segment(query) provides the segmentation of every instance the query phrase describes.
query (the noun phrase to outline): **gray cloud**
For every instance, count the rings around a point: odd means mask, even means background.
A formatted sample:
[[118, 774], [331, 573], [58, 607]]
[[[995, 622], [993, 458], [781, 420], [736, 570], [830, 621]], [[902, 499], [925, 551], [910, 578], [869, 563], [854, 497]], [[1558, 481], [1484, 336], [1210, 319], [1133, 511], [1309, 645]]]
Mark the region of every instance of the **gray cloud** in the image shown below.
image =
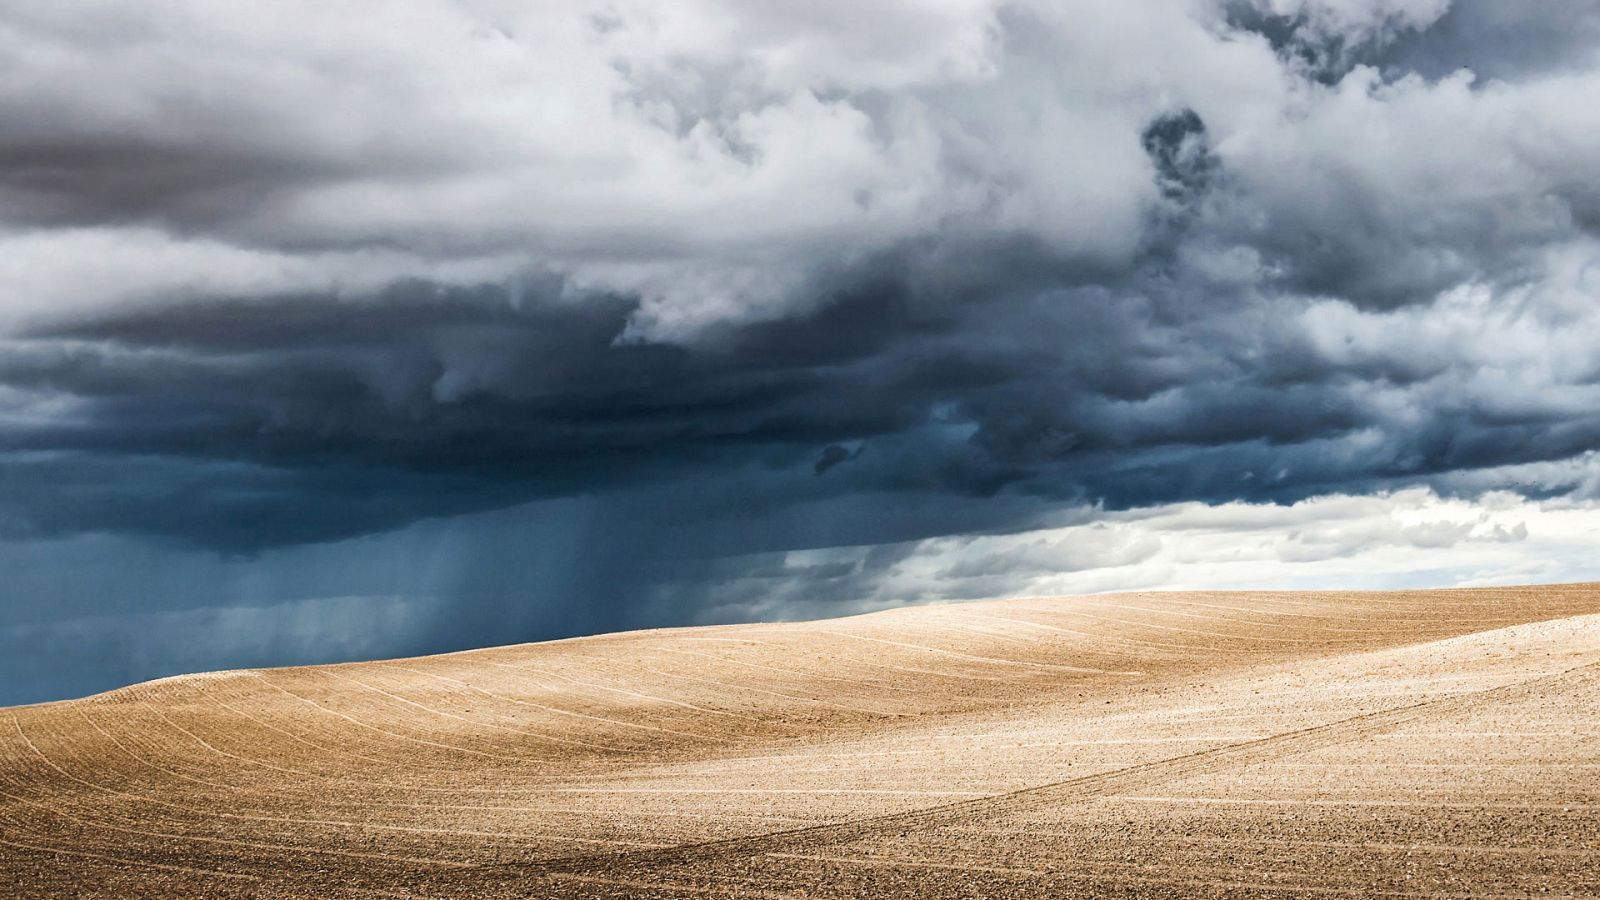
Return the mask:
[[1593, 0], [1558, 0], [1520, 8], [1487, 0], [1455, 0], [1431, 27], [1406, 33], [1376, 57], [1382, 66], [1418, 72], [1429, 77], [1440, 77], [1465, 67], [1486, 78], [1514, 79], [1576, 71], [1593, 66], [1600, 32], [1600, 4]]
[[[412, 0], [376, 10], [288, 4], [266, 12], [213, 3], [24, 5], [0, 15], [0, 540], [19, 548], [103, 538], [242, 567], [437, 527], [463, 516], [518, 530], [496, 510], [582, 507], [593, 547], [506, 572], [492, 592], [447, 578], [427, 594], [471, 621], [439, 646], [675, 620], [659, 583], [700, 584], [726, 556], [1020, 532], [1082, 514], [1187, 502], [1283, 502], [1424, 485], [1450, 496], [1505, 488], [1543, 498], [1587, 496], [1600, 435], [1597, 159], [1600, 8], [1584, 0], [1525, 10], [1474, 0], [1260, 0], [1256, 2], [819, 4], [639, 3], [507, 7], [477, 0]], [[292, 583], [254, 605], [421, 594], [402, 585]], [[1034, 557], [1022, 549], [950, 569], [949, 578], [1002, 590]], [[202, 597], [154, 578], [142, 588], [190, 610], [242, 600]], [[515, 615], [501, 599], [536, 583], [556, 601]], [[825, 566], [810, 574], [844, 598], [863, 583]], [[36, 562], [28, 583], [47, 594], [59, 568]], [[1151, 550], [1112, 541], [1105, 558]]]

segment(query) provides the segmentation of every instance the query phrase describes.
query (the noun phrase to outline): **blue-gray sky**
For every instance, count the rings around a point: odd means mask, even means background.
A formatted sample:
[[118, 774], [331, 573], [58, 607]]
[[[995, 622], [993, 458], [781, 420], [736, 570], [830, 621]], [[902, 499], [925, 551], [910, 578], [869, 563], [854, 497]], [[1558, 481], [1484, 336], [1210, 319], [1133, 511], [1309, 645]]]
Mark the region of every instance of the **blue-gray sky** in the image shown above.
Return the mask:
[[25, 1], [0, 9], [0, 674], [0, 704], [68, 696], [178, 671], [424, 652], [644, 625], [824, 614], [898, 602], [1032, 591], [1214, 584], [1375, 585], [1590, 578], [1600, 457], [1600, 0], [1192, 0], [1136, 2], [535, 2], [407, 0], [387, 4]]

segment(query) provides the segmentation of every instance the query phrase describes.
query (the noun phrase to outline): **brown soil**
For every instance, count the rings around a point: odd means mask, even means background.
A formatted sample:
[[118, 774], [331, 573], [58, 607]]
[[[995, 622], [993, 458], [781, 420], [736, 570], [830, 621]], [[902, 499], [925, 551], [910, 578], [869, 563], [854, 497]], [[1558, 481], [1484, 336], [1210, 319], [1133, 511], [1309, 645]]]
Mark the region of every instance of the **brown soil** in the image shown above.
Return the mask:
[[921, 607], [833, 621], [640, 632], [399, 661], [208, 674], [156, 681], [77, 701], [0, 710], [0, 894], [7, 896], [903, 896], [907, 897], [1600, 894], [1600, 585], [1394, 593], [1155, 593]]

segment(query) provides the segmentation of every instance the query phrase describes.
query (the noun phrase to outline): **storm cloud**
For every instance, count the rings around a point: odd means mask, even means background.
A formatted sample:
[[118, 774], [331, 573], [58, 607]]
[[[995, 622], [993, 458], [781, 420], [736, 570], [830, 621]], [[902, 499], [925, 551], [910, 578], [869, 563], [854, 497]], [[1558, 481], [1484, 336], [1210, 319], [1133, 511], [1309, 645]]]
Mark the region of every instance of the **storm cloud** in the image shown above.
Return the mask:
[[[375, 8], [329, 4], [117, 3], [14, 3], [0, 14], [0, 535], [16, 571], [0, 630], [124, 613], [258, 629], [263, 610], [408, 609], [370, 640], [336, 637], [302, 653], [268, 641], [249, 660], [406, 652], [707, 617], [729, 565], [762, 568], [765, 554], [880, 547], [879, 568], [852, 568], [851, 596], [881, 598], [899, 546], [976, 535], [1012, 535], [1177, 504], [1279, 504], [1420, 490], [1461, 503], [1499, 491], [1536, 503], [1600, 499], [1600, 169], [1600, 2], [1571, 0], [1525, 9], [1479, 0], [1195, 0], [1176, 3], [549, 3], [413, 0]], [[370, 560], [421, 533], [455, 548], [494, 546], [496, 575], [334, 578], [341, 552]], [[99, 609], [68, 575], [111, 540], [140, 597]], [[949, 583], [1007, 585], [1054, 546], [1047, 541], [942, 568]], [[1062, 567], [1159, 555], [1136, 534], [1089, 532], [1054, 555]], [[171, 572], [293, 569], [313, 553], [323, 581], [229, 574], [210, 592]], [[1419, 532], [1377, 529], [1374, 538], [1416, 546]], [[795, 609], [740, 600], [761, 616]]]

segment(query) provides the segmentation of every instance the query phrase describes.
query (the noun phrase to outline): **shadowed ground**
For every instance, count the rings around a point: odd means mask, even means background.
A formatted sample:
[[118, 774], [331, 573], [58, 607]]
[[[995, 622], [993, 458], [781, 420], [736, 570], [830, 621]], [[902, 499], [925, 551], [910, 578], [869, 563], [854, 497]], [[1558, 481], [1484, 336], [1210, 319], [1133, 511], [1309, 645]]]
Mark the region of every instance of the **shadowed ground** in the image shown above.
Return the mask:
[[389, 662], [206, 674], [153, 682], [78, 701], [0, 710], [0, 883], [6, 896], [1010, 896], [1594, 894], [1600, 887], [1600, 585], [1398, 593], [1167, 593], [1008, 601], [908, 609], [833, 621], [642, 632]]

